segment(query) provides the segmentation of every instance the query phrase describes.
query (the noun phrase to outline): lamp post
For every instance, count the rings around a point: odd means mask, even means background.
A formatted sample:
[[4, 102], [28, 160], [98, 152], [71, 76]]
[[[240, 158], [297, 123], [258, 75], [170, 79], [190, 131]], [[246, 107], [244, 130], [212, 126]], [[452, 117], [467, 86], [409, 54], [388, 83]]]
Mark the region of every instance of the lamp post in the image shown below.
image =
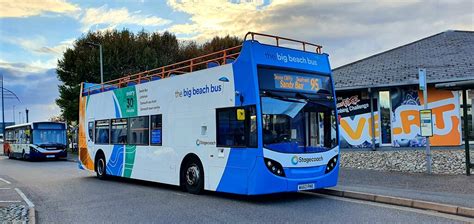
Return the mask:
[[[17, 95], [13, 92], [5, 88], [4, 87], [4, 78], [3, 74], [0, 74], [1, 90], [2, 109], [2, 129], [2, 134], [4, 134], [5, 130], [5, 125], [4, 104], [4, 100], [7, 99], [17, 99], [21, 104], [21, 102]], [[5, 97], [5, 90], [7, 94]]]
[[102, 85], [104, 81], [103, 80], [103, 60], [102, 45], [100, 44], [98, 44], [90, 42], [87, 42], [85, 43], [91, 46], [99, 47], [100, 59], [100, 71], [101, 79], [101, 83]]

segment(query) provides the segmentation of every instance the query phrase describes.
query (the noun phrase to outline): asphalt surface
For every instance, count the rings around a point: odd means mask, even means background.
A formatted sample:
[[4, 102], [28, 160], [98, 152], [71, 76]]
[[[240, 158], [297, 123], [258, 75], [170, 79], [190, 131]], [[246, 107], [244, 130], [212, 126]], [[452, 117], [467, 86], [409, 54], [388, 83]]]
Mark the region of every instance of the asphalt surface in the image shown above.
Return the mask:
[[335, 189], [343, 190], [347, 190], [399, 197], [403, 197], [434, 202], [449, 204], [474, 208], [474, 176], [458, 175], [430, 175], [423, 173], [384, 172], [384, 171], [365, 170], [344, 168], [340, 174], [339, 184]]
[[29, 162], [17, 160], [10, 160], [5, 157], [0, 157], [0, 175], [20, 188], [35, 205], [38, 223], [291, 223], [425, 223], [455, 223], [461, 221], [452, 219], [446, 215], [412, 209], [405, 209], [394, 206], [380, 205], [353, 200], [347, 200], [313, 194], [297, 193], [254, 197], [240, 196], [209, 192], [203, 195], [193, 195], [182, 192], [176, 187], [148, 182], [116, 178], [104, 181], [97, 179], [94, 174], [77, 169], [77, 164], [69, 161], [59, 161]]

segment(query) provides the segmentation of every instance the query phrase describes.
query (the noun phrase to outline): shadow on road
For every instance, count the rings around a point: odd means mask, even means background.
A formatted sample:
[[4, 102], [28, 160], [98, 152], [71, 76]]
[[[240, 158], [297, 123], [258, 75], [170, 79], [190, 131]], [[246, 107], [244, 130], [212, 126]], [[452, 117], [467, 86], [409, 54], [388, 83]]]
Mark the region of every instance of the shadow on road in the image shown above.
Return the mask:
[[[324, 199], [317, 195], [300, 194], [296, 192], [286, 193], [282, 193], [262, 195], [242, 195], [227, 193], [206, 191], [198, 197], [210, 197], [218, 199], [226, 199], [235, 200], [255, 204], [278, 204], [292, 202], [299, 202], [307, 200]], [[93, 181], [106, 181], [117, 182], [121, 184], [134, 185], [158, 189], [161, 190], [169, 191], [169, 193], [175, 193], [190, 194], [184, 191], [181, 187], [172, 185], [153, 182], [113, 176], [109, 176], [106, 180], [100, 180], [94, 176], [88, 176], [83, 178]]]

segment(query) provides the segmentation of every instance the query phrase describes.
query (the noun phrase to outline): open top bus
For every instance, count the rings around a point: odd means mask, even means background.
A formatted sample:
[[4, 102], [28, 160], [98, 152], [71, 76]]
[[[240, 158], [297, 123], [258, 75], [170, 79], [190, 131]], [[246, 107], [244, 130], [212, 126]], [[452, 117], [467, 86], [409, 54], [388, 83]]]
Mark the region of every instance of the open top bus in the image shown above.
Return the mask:
[[[337, 182], [339, 158], [338, 124], [333, 80], [327, 54], [321, 53], [322, 46], [267, 34], [248, 33], [242, 45], [174, 64], [128, 76], [100, 84], [83, 83], [81, 87], [79, 133], [79, 168], [97, 172], [98, 177], [117, 176], [157, 182], [181, 186], [191, 193], [199, 193], [205, 190], [251, 195], [308, 190], [335, 186]], [[275, 44], [261, 44], [256, 38], [265, 38], [275, 41]], [[281, 46], [282, 41], [300, 48], [296, 49]]]

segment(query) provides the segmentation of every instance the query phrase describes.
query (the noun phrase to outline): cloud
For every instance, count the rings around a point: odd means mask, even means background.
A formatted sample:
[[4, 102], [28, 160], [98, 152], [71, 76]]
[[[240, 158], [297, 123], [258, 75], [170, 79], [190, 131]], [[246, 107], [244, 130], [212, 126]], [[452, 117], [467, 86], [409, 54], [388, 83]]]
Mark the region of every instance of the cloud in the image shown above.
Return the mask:
[[20, 98], [21, 102], [13, 99], [7, 99], [5, 102], [5, 107], [8, 112], [5, 113], [6, 117], [6, 120], [12, 120], [11, 111], [14, 105], [15, 104], [17, 120], [18, 118], [18, 112], [22, 111], [24, 116], [24, 108], [30, 108], [30, 121], [37, 121], [46, 120], [53, 115], [57, 115], [59, 112], [59, 108], [53, 103], [59, 94], [57, 90], [59, 82], [54, 68], [47, 69], [33, 65], [21, 63], [10, 63], [0, 59], [0, 74], [3, 74], [5, 87], [13, 92]]
[[189, 14], [189, 21], [179, 24], [173, 24], [169, 29], [179, 35], [189, 36], [193, 39], [200, 40], [209, 39], [216, 35], [236, 35], [242, 37], [247, 31], [261, 32], [303, 40], [323, 45], [323, 51], [330, 54], [332, 63], [335, 67], [430, 35], [451, 29], [474, 29], [474, 24], [472, 10], [474, 6], [474, 1], [468, 0], [446, 1], [421, 1], [417, 0], [395, 1], [343, 1], [321, 0], [317, 1], [307, 0], [275, 0], [266, 5], [261, 1], [246, 1], [204, 0], [197, 4], [192, 0], [168, 0], [168, 4], [173, 10]]
[[172, 21], [155, 16], [147, 15], [142, 15], [140, 11], [133, 12], [129, 12], [127, 8], [110, 9], [105, 5], [98, 8], [92, 8], [86, 9], [83, 15], [80, 19], [80, 23], [82, 24], [81, 31], [86, 32], [94, 27], [94, 26], [103, 25], [107, 26], [106, 29], [111, 29], [115, 28], [119, 25], [129, 25], [150, 26], [154, 27], [161, 26], [168, 24]]
[[26, 17], [39, 15], [43, 13], [48, 12], [63, 14], [78, 12], [79, 8], [78, 6], [67, 2], [63, 0], [35, 0], [31, 1], [25, 0], [10, 1], [6, 0], [1, 0], [0, 3], [0, 18], [9, 17]]

